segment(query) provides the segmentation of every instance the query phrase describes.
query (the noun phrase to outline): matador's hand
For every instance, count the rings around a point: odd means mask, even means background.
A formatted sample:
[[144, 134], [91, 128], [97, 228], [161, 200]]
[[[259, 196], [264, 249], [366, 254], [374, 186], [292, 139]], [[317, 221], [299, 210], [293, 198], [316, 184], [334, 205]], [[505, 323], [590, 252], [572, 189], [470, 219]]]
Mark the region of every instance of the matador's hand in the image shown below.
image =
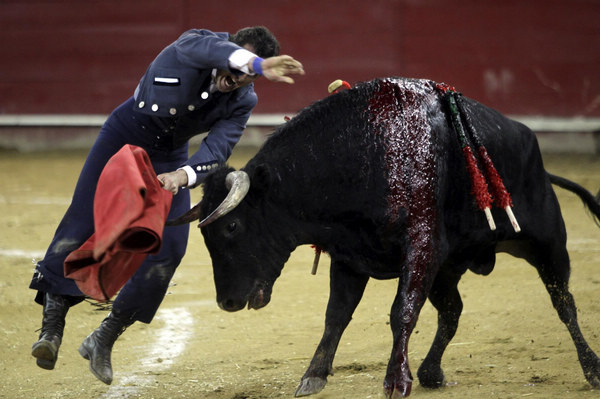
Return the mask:
[[[304, 75], [305, 73], [301, 63], [290, 56], [286, 55], [282, 55], [280, 56], [270, 57], [263, 60], [260, 64], [262, 71], [262, 75], [266, 77], [268, 80], [276, 82], [283, 82], [293, 84], [294, 80], [287, 75], [296, 74]], [[252, 65], [252, 61], [248, 64]]]
[[161, 185], [164, 189], [169, 191], [176, 195], [180, 187], [187, 186], [188, 182], [188, 178], [186, 172], [183, 170], [175, 170], [177, 171], [167, 173], [159, 174], [157, 177]]

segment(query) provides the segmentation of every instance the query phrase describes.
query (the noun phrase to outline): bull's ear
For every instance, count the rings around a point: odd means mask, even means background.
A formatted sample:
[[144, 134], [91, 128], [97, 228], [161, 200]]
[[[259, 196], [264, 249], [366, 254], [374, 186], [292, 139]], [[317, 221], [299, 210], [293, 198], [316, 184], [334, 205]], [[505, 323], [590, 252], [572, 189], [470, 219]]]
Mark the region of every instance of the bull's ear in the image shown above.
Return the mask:
[[254, 170], [250, 176], [251, 186], [249, 194], [253, 197], [263, 197], [269, 190], [271, 186], [272, 182], [272, 174], [268, 166], [264, 164], [259, 164]]

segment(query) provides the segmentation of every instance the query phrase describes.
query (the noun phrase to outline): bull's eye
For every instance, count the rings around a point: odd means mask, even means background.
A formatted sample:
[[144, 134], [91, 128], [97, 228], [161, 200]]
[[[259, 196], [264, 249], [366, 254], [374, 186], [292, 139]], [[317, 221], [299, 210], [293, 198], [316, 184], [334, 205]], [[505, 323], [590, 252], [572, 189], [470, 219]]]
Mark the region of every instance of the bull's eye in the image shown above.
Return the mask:
[[237, 228], [237, 224], [234, 222], [232, 222], [227, 225], [227, 231], [230, 233], [234, 233]]
[[243, 231], [243, 225], [239, 220], [234, 218], [226, 221], [221, 228], [222, 228], [221, 232], [225, 239], [226, 238], [232, 239]]

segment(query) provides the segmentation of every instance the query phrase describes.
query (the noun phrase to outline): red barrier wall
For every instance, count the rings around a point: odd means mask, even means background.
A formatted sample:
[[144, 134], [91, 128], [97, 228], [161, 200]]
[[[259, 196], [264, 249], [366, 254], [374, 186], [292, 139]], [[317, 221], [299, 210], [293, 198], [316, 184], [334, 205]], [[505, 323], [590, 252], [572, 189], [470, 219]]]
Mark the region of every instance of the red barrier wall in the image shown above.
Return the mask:
[[305, 66], [307, 74], [291, 86], [259, 81], [257, 86], [260, 102], [256, 112], [293, 112], [328, 94], [326, 85], [339, 77], [352, 83], [381, 76], [421, 77], [449, 83], [465, 94], [509, 114], [560, 116], [600, 116], [600, 2], [593, 0], [514, 0], [492, 1], [395, 0], [296, 1], [286, 0], [251, 2], [239, 0], [205, 1], [177, 0], [164, 1], [150, 0], [87, 0], [19, 1], [3, 0], [0, 4], [0, 46], [2, 53], [0, 64], [0, 114], [106, 114], [131, 94], [148, 64], [160, 50], [187, 28], [198, 27], [231, 32], [248, 25], [267, 25], [282, 43], [282, 51], [298, 58]]

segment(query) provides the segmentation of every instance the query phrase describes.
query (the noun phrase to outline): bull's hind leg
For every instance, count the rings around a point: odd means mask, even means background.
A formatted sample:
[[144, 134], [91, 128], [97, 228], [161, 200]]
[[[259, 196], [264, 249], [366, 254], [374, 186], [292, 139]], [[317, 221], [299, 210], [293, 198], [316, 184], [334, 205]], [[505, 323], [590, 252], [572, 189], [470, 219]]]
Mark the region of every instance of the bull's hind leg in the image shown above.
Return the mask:
[[550, 296], [553, 305], [557, 312], [560, 319], [566, 326], [571, 336], [577, 350], [579, 361], [583, 370], [585, 377], [592, 386], [600, 389], [600, 360], [590, 347], [582, 335], [577, 319], [577, 310], [573, 297], [568, 289], [568, 284], [570, 272], [570, 265], [568, 253], [566, 247], [566, 236], [563, 230], [553, 230], [563, 232], [563, 234], [557, 234], [547, 242], [534, 241], [529, 244], [522, 244], [518, 252], [530, 263], [535, 266]]
[[323, 389], [327, 382], [327, 376], [332, 374], [332, 365], [337, 348], [343, 332], [351, 320], [353, 313], [361, 299], [368, 281], [369, 276], [356, 274], [344, 264], [334, 261], [331, 266], [330, 273], [330, 296], [326, 312], [324, 333], [311, 362], [301, 381], [295, 393], [296, 397], [309, 395], [317, 393]]
[[393, 335], [393, 347], [384, 382], [384, 392], [387, 398], [395, 399], [409, 396], [412, 388], [412, 377], [408, 360], [408, 342], [417, 321], [420, 312], [429, 292], [431, 281], [428, 272], [433, 274], [433, 268], [419, 267], [412, 268], [406, 267], [404, 276], [399, 279], [398, 290], [392, 308], [390, 316], [390, 323]]
[[[576, 348], [579, 360], [585, 376], [589, 383], [596, 388], [600, 388], [600, 360], [590, 347], [584, 338], [578, 324], [577, 315], [577, 311], [574, 299], [568, 289], [568, 282], [570, 270], [568, 253], [564, 244], [558, 248], [553, 246], [542, 251], [538, 252], [542, 257], [543, 261], [536, 266], [550, 296], [554, 307], [556, 309], [560, 319], [566, 326], [571, 336]], [[543, 256], [552, 252], [552, 257]]]
[[444, 351], [456, 332], [463, 305], [457, 286], [462, 275], [444, 269], [439, 272], [434, 281], [431, 291], [429, 295], [429, 299], [438, 312], [438, 328], [432, 345], [427, 355], [418, 370], [417, 374], [421, 385], [428, 388], [438, 388], [444, 385], [445, 380], [441, 365], [441, 361]]

